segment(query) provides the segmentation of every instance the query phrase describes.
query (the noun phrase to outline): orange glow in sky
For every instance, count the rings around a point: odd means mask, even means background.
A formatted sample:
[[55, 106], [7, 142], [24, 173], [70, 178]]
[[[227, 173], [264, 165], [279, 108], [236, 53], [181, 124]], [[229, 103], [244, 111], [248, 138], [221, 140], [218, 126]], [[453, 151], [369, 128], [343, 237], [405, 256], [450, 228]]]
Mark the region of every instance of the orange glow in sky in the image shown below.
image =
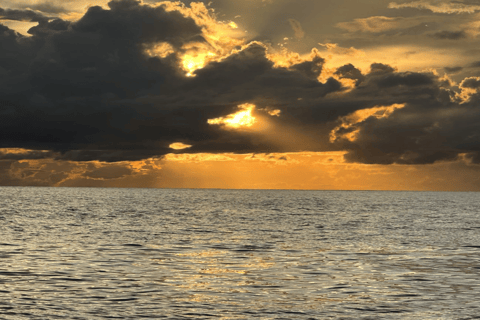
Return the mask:
[[212, 125], [223, 125], [228, 128], [237, 129], [243, 127], [252, 127], [256, 121], [256, 117], [252, 116], [252, 112], [255, 108], [255, 105], [246, 103], [248, 104], [243, 104], [238, 107], [243, 110], [225, 117], [221, 117], [213, 119], [208, 119], [208, 123]]
[[176, 150], [181, 150], [186, 149], [192, 147], [192, 145], [185, 144], [180, 142], [175, 142], [177, 143], [173, 143], [169, 145], [169, 148]]
[[185, 54], [182, 59], [182, 65], [183, 69], [188, 73], [185, 74], [189, 77], [193, 77], [195, 71], [206, 66], [205, 65], [216, 57], [216, 53], [208, 51], [210, 52], [191, 53]]
[[430, 166], [418, 165], [411, 166], [405, 165], [371, 165], [348, 163], [343, 158], [344, 152], [301, 152], [295, 153], [245, 154], [213, 154], [209, 153], [193, 154], [167, 154], [163, 158], [109, 163], [96, 161], [84, 162], [58, 161], [53, 159], [25, 160], [12, 162], [4, 179], [12, 179], [18, 185], [50, 185], [65, 187], [145, 187], [170, 188], [283, 189], [364, 190], [478, 190], [478, 169], [469, 163], [468, 159], [463, 159], [453, 162], [440, 162]]

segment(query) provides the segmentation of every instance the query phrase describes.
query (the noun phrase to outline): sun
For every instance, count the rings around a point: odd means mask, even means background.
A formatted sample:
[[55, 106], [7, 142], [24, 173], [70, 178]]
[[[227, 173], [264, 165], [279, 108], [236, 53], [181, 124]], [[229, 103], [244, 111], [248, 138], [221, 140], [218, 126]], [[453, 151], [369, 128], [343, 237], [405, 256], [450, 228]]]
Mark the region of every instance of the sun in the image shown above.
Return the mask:
[[246, 103], [238, 106], [242, 110], [238, 112], [227, 116], [208, 120], [208, 124], [215, 125], [222, 125], [228, 128], [236, 129], [244, 127], [252, 127], [256, 122], [256, 118], [252, 114], [253, 110], [255, 109], [255, 105]]
[[201, 69], [207, 65], [211, 61], [215, 59], [217, 55], [213, 52], [209, 51], [205, 52], [185, 54], [182, 59], [182, 66], [186, 73], [187, 77], [193, 77], [195, 76], [194, 72], [199, 69]]

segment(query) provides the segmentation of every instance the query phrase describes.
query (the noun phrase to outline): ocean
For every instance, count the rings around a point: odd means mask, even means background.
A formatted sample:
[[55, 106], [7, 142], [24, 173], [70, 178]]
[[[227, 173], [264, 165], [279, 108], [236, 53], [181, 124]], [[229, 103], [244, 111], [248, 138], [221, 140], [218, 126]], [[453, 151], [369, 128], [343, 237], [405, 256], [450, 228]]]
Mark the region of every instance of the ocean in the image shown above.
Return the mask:
[[0, 319], [347, 319], [480, 319], [480, 198], [478, 193], [421, 192], [224, 190], [2, 187], [0, 191]]

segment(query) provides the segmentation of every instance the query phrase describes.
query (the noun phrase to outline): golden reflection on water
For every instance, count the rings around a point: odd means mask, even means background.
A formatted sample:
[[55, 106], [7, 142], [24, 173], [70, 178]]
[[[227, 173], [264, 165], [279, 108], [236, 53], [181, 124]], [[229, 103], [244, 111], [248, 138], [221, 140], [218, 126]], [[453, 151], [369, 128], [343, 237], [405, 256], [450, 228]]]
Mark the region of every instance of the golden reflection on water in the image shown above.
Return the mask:
[[[162, 315], [179, 318], [260, 319], [324, 319], [329, 318], [362, 319], [408, 319], [471, 318], [478, 313], [477, 297], [479, 289], [478, 231], [480, 222], [471, 202], [460, 212], [456, 195], [450, 195], [452, 203], [442, 210], [450, 225], [436, 217], [428, 220], [421, 212], [429, 212], [431, 205], [426, 196], [400, 193], [304, 193], [182, 191], [125, 191], [53, 190], [50, 195], [33, 189], [12, 190], [5, 199], [14, 198], [13, 192], [24, 193], [24, 197], [9, 205], [3, 215], [0, 246], [0, 288], [6, 302], [4, 311], [31, 319], [71, 318], [74, 314], [80, 318], [153, 318]], [[451, 219], [452, 211], [464, 216], [464, 222]], [[438, 202], [449, 195], [426, 194]], [[133, 209], [147, 199], [152, 203], [145, 208]], [[71, 211], [74, 198], [85, 203]], [[159, 195], [168, 196], [167, 206], [158, 201]], [[138, 198], [122, 203], [120, 199], [133, 195]], [[38, 206], [28, 207], [36, 195]], [[381, 201], [383, 207], [370, 206], [372, 202]], [[402, 215], [398, 214], [399, 206], [407, 206]], [[420, 197], [415, 204], [410, 197]], [[84, 212], [98, 212], [88, 216]], [[116, 194], [119, 200], [110, 200]], [[303, 205], [297, 209], [300, 198]], [[251, 200], [253, 194], [260, 198]]]
[[[241, 305], [246, 303], [224, 298], [230, 294], [240, 294], [249, 295], [253, 293], [252, 286], [261, 286], [266, 288], [262, 292], [269, 291], [268, 287], [275, 285], [262, 277], [269, 274], [268, 269], [275, 267], [276, 263], [272, 257], [266, 257], [258, 256], [252, 253], [241, 253], [242, 258], [241, 263], [232, 263], [232, 253], [224, 250], [209, 249], [200, 251], [176, 253], [173, 256], [179, 259], [178, 263], [189, 269], [184, 272], [177, 272], [172, 276], [176, 279], [170, 285], [180, 289], [185, 293], [182, 297], [177, 298], [178, 301], [187, 302], [207, 303], [215, 305], [221, 304], [232, 305]], [[267, 301], [261, 301], [257, 303], [267, 304]], [[229, 319], [229, 317], [223, 317], [220, 319]], [[285, 292], [283, 294], [287, 295], [289, 293]], [[226, 264], [227, 261], [231, 262]]]
[[[301, 257], [290, 254], [285, 255], [293, 260], [289, 263], [284, 262], [279, 265], [273, 257], [244, 252], [241, 256], [245, 261], [238, 263], [232, 263], [232, 253], [225, 250], [210, 249], [199, 251], [176, 253], [172, 255], [179, 259], [178, 263], [189, 268], [184, 272], [174, 274], [175, 280], [169, 284], [181, 290], [185, 294], [175, 299], [180, 302], [201, 303], [232, 306], [245, 305], [246, 301], [234, 301], [227, 298], [229, 294], [244, 295], [248, 296], [260, 291], [263, 295], [247, 302], [256, 308], [261, 308], [269, 305], [273, 302], [281, 303], [282, 307], [287, 310], [298, 309], [298, 301], [302, 301], [302, 309], [307, 310], [318, 310], [332, 304], [369, 304], [378, 303], [379, 295], [386, 297], [393, 294], [402, 288], [389, 287], [386, 283], [388, 277], [381, 273], [355, 261], [344, 260], [325, 262], [325, 267], [330, 268], [335, 262], [343, 268], [358, 269], [359, 273], [347, 275], [338, 270], [322, 278], [322, 281], [306, 281], [288, 273], [289, 268], [302, 266], [302, 260], [311, 261], [314, 257], [306, 255]], [[352, 285], [360, 285], [365, 283], [365, 291], [344, 295], [341, 290]], [[378, 249], [372, 248], [371, 253], [384, 254], [394, 254], [386, 248]], [[287, 282], [299, 282], [298, 286], [289, 288], [283, 285]], [[312, 290], [312, 286], [318, 286], [318, 292], [314, 294], [303, 290]], [[318, 249], [318, 253], [327, 253], [330, 249]], [[328, 293], [320, 292], [327, 289]], [[230, 317], [221, 317], [222, 320]]]
[[195, 257], [206, 257], [219, 256], [224, 255], [228, 253], [227, 251], [215, 250], [204, 250], [206, 251], [197, 252], [183, 253], [179, 253], [175, 254], [178, 256]]

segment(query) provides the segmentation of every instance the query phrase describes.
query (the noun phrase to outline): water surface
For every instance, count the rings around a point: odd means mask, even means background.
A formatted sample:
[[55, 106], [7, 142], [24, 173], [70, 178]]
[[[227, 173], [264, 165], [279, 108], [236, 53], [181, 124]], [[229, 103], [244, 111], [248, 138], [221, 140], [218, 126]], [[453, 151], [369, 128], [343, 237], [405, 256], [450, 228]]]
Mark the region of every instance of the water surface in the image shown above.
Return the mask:
[[57, 188], [27, 188], [5, 187], [0, 190], [0, 319], [131, 319], [150, 318], [183, 319], [475, 319], [480, 315], [478, 296], [480, 288], [480, 206], [478, 193], [311, 191], [185, 190]]

